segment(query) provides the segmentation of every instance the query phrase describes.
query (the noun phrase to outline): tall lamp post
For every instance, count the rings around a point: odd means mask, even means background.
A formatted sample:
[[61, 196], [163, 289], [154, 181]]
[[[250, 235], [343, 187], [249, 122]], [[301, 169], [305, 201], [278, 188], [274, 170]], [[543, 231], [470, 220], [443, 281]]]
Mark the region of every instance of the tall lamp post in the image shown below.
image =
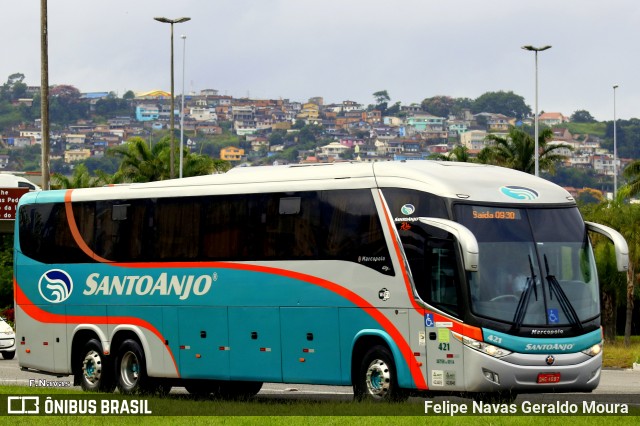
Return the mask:
[[171, 137], [170, 142], [170, 178], [174, 179], [174, 158], [175, 154], [174, 129], [175, 125], [174, 120], [175, 105], [174, 104], [174, 60], [173, 25], [177, 23], [182, 23], [190, 20], [191, 18], [187, 17], [183, 17], [175, 19], [171, 19], [163, 17], [154, 17], [154, 20], [164, 23], [169, 23], [171, 30], [171, 56], [170, 60], [171, 80], [171, 101], [170, 124]]
[[523, 49], [535, 52], [535, 105], [534, 128], [534, 136], [535, 150], [534, 154], [535, 162], [535, 176], [539, 176], [539, 144], [538, 137], [539, 139], [538, 120], [538, 52], [546, 50], [551, 48], [552, 46], [535, 47], [530, 45], [522, 46], [522, 50]]
[[185, 77], [185, 68], [186, 46], [186, 35], [181, 35], [183, 42], [183, 47], [182, 80], [182, 91], [181, 108], [180, 121], [181, 119], [180, 128], [180, 145], [179, 174], [179, 178], [183, 178], [183, 149], [184, 127], [184, 103], [185, 97], [184, 93], [185, 89], [184, 87]]
[[50, 190], [50, 166], [49, 162], [50, 146], [49, 100], [48, 43], [48, 15], [47, 0], [41, 0], [41, 94], [41, 164], [42, 186], [44, 190]]
[[613, 104], [614, 108], [613, 109], [614, 113], [613, 126], [613, 145], [614, 149], [613, 162], [614, 186], [613, 199], [615, 203], [617, 195], [617, 146], [616, 123], [616, 90], [619, 86], [617, 84], [613, 86]]

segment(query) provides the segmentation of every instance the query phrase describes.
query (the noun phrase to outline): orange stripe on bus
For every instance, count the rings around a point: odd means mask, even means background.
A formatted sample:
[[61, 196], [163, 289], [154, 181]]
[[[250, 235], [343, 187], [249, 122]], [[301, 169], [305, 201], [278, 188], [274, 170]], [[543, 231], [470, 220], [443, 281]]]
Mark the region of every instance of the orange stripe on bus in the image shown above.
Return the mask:
[[[63, 324], [70, 323], [75, 323], [80, 324], [84, 323], [97, 324], [122, 324], [138, 326], [150, 330], [164, 345], [165, 339], [163, 336], [153, 325], [146, 321], [135, 317], [111, 316], [80, 316], [56, 314], [48, 312], [34, 305], [22, 291], [16, 283], [15, 287], [17, 290], [15, 294], [16, 302], [28, 316], [39, 322]], [[174, 356], [170, 348], [167, 347], [173, 362], [176, 373], [179, 377], [179, 370]]]
[[77, 226], [73, 212], [71, 198], [71, 194], [74, 189], [70, 189], [66, 191], [64, 199], [65, 199], [65, 209], [69, 228], [74, 239], [79, 248], [88, 256], [102, 263], [112, 263], [113, 261], [103, 258], [99, 256], [94, 252], [91, 249], [86, 243], [82, 237]]
[[[388, 214], [388, 209], [384, 208], [384, 212], [386, 221], [389, 231], [392, 236], [392, 240], [398, 261], [402, 267], [402, 275], [407, 289], [407, 293], [415, 310], [422, 314], [433, 313], [435, 322], [448, 322], [452, 323], [451, 330], [458, 333], [476, 340], [483, 341], [482, 332], [480, 328], [474, 327], [463, 323], [452, 318], [447, 317], [435, 312], [432, 312], [421, 306], [415, 300], [408, 275], [404, 267], [404, 262], [397, 239], [395, 237], [395, 226], [392, 222]], [[384, 205], [384, 198], [380, 190], [377, 191]]]
[[427, 389], [427, 385], [421, 371], [414, 361], [413, 352], [400, 332], [383, 313], [357, 294], [337, 284], [321, 278], [298, 272], [271, 267], [257, 265], [223, 262], [177, 262], [169, 264], [158, 262], [151, 263], [118, 263], [118, 267], [139, 268], [211, 268], [232, 269], [263, 273], [282, 276], [316, 285], [337, 294], [362, 309], [387, 331], [399, 348], [408, 366], [418, 389]]

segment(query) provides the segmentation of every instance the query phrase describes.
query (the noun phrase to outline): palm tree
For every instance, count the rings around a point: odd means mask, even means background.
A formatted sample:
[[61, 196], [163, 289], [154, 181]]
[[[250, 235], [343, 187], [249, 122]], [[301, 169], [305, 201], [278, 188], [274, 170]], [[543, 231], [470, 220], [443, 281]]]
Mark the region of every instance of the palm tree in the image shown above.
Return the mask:
[[115, 176], [117, 180], [124, 182], [147, 182], [163, 180], [170, 178], [169, 161], [169, 145], [167, 136], [150, 148], [142, 137], [132, 137], [124, 144], [110, 150], [109, 154], [123, 157], [119, 168]]
[[70, 178], [59, 173], [54, 173], [52, 176], [52, 183], [53, 185], [62, 189], [83, 188], [102, 186], [111, 183], [111, 176], [99, 170], [95, 171], [97, 176], [91, 176], [87, 168], [84, 164], [79, 164], [74, 167], [72, 176]]
[[620, 192], [624, 194], [625, 198], [632, 198], [640, 193], [640, 160], [636, 160], [631, 163], [625, 168], [623, 173], [624, 177], [628, 179], [627, 184], [622, 188]]
[[[493, 134], [487, 135], [486, 140], [492, 141], [493, 145], [488, 146], [482, 150], [478, 157], [481, 162], [510, 168], [532, 174], [535, 172], [535, 143], [534, 138], [523, 130], [512, 127], [509, 132], [506, 138]], [[548, 142], [553, 136], [551, 129], [545, 129], [540, 133], [538, 142], [539, 148], [539, 166], [541, 170], [546, 170], [553, 174], [555, 171], [555, 164], [560, 161], [565, 159], [565, 156], [553, 152], [561, 148], [573, 149], [569, 145], [563, 144], [559, 144], [549, 145]]]
[[470, 158], [468, 147], [461, 145], [456, 145], [447, 155], [447, 160], [450, 161], [464, 162], [468, 162], [472, 161], [471, 156]]
[[430, 159], [442, 161], [470, 162], [472, 161], [467, 147], [462, 145], [456, 145], [447, 155], [441, 154], [434, 154], [429, 157]]
[[183, 161], [183, 176], [186, 177], [206, 175], [216, 173], [224, 173], [231, 169], [231, 164], [229, 161], [218, 159], [214, 159], [209, 156], [204, 154], [192, 153], [187, 150], [184, 154]]
[[[122, 161], [119, 169], [113, 177], [113, 183], [130, 182], [147, 182], [163, 180], [170, 177], [169, 161], [170, 163], [170, 153], [169, 138], [165, 137], [150, 149], [145, 140], [139, 137], [132, 137], [125, 144], [112, 149], [108, 154], [122, 156]], [[205, 154], [192, 153], [184, 147], [183, 156], [183, 176], [188, 177], [227, 172], [231, 167], [231, 162], [212, 158]]]
[[[617, 272], [610, 268], [603, 268], [606, 273], [603, 277], [601, 270], [599, 274], [602, 282], [603, 299], [606, 303], [607, 292], [615, 299], [622, 299], [616, 304], [622, 305], [622, 300], [626, 300], [625, 330], [624, 343], [627, 348], [630, 343], [634, 302], [638, 280], [637, 270], [640, 264], [640, 206], [636, 204], [626, 204], [617, 199], [609, 202], [605, 202], [595, 205], [581, 207], [585, 219], [605, 224], [615, 229], [623, 235], [629, 247], [629, 267], [626, 274]], [[596, 251], [602, 250], [599, 245], [608, 243], [594, 236], [594, 242], [596, 246]]]

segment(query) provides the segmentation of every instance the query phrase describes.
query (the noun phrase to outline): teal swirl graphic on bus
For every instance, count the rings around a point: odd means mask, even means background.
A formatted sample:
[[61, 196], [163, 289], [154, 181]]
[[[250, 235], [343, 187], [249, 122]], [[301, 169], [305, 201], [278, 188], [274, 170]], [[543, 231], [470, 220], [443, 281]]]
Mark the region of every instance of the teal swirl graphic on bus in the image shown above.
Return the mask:
[[500, 188], [500, 192], [508, 197], [518, 200], [528, 200], [530, 201], [535, 200], [539, 197], [539, 193], [533, 189], [519, 186], [504, 186]]

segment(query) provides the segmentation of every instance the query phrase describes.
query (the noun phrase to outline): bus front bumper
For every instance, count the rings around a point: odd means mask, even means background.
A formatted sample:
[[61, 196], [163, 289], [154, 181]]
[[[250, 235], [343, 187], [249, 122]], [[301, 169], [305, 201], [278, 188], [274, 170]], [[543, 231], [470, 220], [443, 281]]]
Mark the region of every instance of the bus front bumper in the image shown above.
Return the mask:
[[513, 353], [502, 358], [495, 358], [470, 348], [465, 348], [464, 358], [465, 382], [466, 390], [470, 392], [502, 392], [525, 393], [552, 392], [590, 392], [598, 386], [602, 364], [602, 354], [591, 356], [582, 353], [562, 354], [521, 354]]

